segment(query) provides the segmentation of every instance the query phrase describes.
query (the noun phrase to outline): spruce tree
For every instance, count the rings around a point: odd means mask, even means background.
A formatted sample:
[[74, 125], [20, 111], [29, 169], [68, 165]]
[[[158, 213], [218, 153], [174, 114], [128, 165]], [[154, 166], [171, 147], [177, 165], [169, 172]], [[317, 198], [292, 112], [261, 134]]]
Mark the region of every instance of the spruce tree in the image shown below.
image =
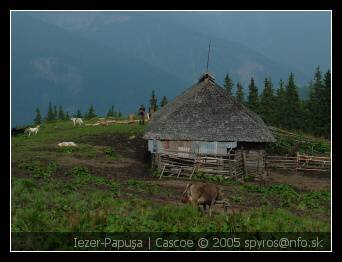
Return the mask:
[[85, 118], [89, 119], [93, 118], [97, 116], [95, 113], [95, 109], [94, 109], [93, 105], [91, 105], [88, 111], [85, 116]]
[[107, 117], [114, 117], [114, 108], [113, 104], [109, 110], [108, 109]]
[[324, 88], [322, 80], [322, 74], [321, 74], [319, 66], [318, 66], [315, 71], [314, 75], [314, 79], [312, 84], [309, 89], [310, 90], [309, 97], [308, 105], [308, 109], [310, 113], [310, 124], [312, 133], [316, 135], [322, 135], [324, 127], [323, 128], [324, 124], [322, 122], [324, 117], [323, 116], [324, 106], [322, 102], [323, 96], [323, 90]]
[[163, 96], [162, 100], [160, 104], [160, 108], [161, 107], [165, 106], [168, 102], [167, 98], [165, 97], [167, 96]]
[[49, 121], [54, 121], [55, 119], [55, 117], [51, 102], [49, 104], [48, 112], [46, 117], [46, 121], [51, 122]]
[[58, 117], [59, 120], [65, 120], [65, 114], [63, 109], [62, 106], [59, 106]]
[[82, 115], [80, 110], [78, 109], [75, 117], [80, 118], [82, 118]]
[[279, 87], [276, 92], [275, 101], [275, 108], [274, 106], [275, 112], [275, 122], [274, 124], [280, 127], [285, 127], [285, 120], [283, 119], [287, 118], [285, 110], [286, 106], [286, 97], [285, 84], [283, 80], [281, 79], [280, 78]]
[[57, 107], [58, 106], [54, 105], [54, 109], [53, 112], [55, 121], [56, 120], [58, 119], [58, 114]]
[[243, 87], [241, 84], [241, 83], [238, 82], [237, 84], [236, 97], [237, 101], [238, 101], [243, 104], [245, 103], [245, 101]]
[[152, 90], [151, 98], [150, 100], [150, 104], [151, 112], [153, 112], [157, 111], [158, 108], [156, 95], [155, 94], [155, 90]]
[[39, 108], [37, 108], [35, 112], [36, 112], [36, 117], [35, 115], [34, 121], [35, 125], [40, 125], [42, 123], [42, 119], [41, 114]]
[[274, 123], [275, 116], [274, 111], [274, 100], [273, 85], [271, 79], [272, 78], [265, 78], [264, 83], [264, 88], [261, 96], [260, 103], [260, 112], [265, 122], [270, 125]]
[[322, 133], [325, 137], [330, 139], [331, 137], [331, 74], [329, 69], [324, 75], [323, 81], [322, 96], [322, 124], [323, 128], [322, 129]]
[[229, 94], [232, 95], [232, 89], [234, 84], [232, 80], [229, 76], [229, 74], [226, 74], [225, 78], [224, 79], [224, 87]]
[[285, 112], [287, 117], [284, 119], [285, 121], [286, 128], [291, 129], [298, 129], [302, 127], [301, 123], [301, 111], [298, 89], [295, 83], [294, 76], [295, 75], [291, 72], [289, 76], [288, 83], [286, 86], [285, 90], [286, 98], [286, 108]]
[[250, 83], [248, 87], [249, 92], [248, 93], [248, 99], [247, 104], [249, 108], [253, 111], [258, 113], [259, 109], [258, 91], [258, 90], [255, 84], [253, 77], [252, 76]]

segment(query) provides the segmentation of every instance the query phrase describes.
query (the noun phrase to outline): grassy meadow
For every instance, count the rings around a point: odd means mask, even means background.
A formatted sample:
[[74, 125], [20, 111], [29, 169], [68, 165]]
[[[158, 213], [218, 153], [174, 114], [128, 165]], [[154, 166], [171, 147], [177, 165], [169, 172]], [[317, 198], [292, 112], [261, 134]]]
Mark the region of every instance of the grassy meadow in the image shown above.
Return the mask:
[[[11, 187], [12, 207], [12, 232], [161, 232], [165, 231], [174, 232], [260, 232], [330, 232], [330, 190], [302, 191], [286, 184], [259, 185], [254, 182], [240, 183], [228, 180], [223, 181], [212, 179], [214, 183], [220, 183], [225, 190], [225, 196], [236, 208], [227, 213], [215, 212], [211, 218], [192, 207], [180, 202], [181, 193], [188, 181], [167, 179], [158, 180], [158, 173], [152, 171], [144, 160], [145, 145], [141, 137], [146, 126], [135, 124], [119, 124], [107, 126], [73, 126], [72, 121], [59, 121], [51, 123], [44, 123], [36, 136], [19, 135], [11, 138], [12, 150], [11, 154], [12, 162]], [[79, 146], [75, 148], [59, 148], [57, 144], [64, 141], [73, 141]], [[199, 174], [196, 179], [201, 180], [209, 178]]]

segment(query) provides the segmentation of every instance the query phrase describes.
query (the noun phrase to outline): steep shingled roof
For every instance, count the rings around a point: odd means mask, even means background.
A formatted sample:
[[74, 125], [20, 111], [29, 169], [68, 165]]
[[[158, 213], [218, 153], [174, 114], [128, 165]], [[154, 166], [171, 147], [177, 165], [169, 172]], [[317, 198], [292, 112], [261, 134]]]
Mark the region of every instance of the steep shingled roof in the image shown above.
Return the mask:
[[198, 82], [152, 115], [151, 120], [144, 136], [145, 139], [170, 140], [221, 141], [260, 142], [275, 142], [273, 135], [260, 117], [240, 103], [233, 97], [226, 92], [223, 88], [216, 84], [213, 77], [207, 73], [202, 76]]

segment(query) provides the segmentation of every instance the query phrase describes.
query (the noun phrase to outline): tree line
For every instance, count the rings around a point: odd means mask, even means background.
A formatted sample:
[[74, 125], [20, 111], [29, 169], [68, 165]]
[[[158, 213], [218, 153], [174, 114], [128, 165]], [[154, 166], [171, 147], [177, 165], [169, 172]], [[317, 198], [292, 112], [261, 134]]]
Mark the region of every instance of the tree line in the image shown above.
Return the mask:
[[[37, 126], [43, 122], [50, 122], [58, 120], [69, 120], [71, 117], [68, 112], [64, 110], [62, 105], [57, 108], [57, 106], [56, 105], [52, 105], [50, 101], [46, 116], [43, 118], [42, 116], [39, 108], [36, 109], [35, 114], [34, 122]], [[79, 109], [71, 116], [74, 117], [79, 118], [90, 119], [98, 116], [97, 115], [95, 109], [93, 105], [90, 105], [89, 109], [83, 114], [82, 114], [80, 109]], [[113, 104], [109, 109], [107, 113], [107, 117], [111, 117], [118, 118], [122, 117], [122, 114], [120, 110], [115, 112]]]
[[[281, 78], [275, 88], [271, 77], [265, 78], [262, 90], [259, 95], [259, 89], [256, 85], [253, 76], [250, 80], [248, 87], [248, 93], [244, 94], [244, 88], [240, 82], [234, 83], [228, 73], [224, 79], [224, 87], [229, 94], [234, 96], [238, 101], [262, 117], [266, 124], [290, 130], [300, 130], [318, 136], [323, 136], [330, 139], [331, 117], [330, 118], [331, 99], [331, 75], [330, 70], [322, 74], [318, 65], [315, 71], [313, 78], [309, 84], [309, 95], [308, 99], [300, 99], [298, 87], [295, 81], [294, 73], [290, 73], [286, 83]], [[35, 124], [39, 124], [43, 121], [51, 122], [57, 120], [66, 120], [70, 119], [69, 113], [64, 111], [62, 106], [58, 107], [50, 103], [46, 117], [42, 118], [39, 108], [36, 109], [36, 115], [34, 119]], [[168, 103], [168, 99], [164, 95], [159, 103], [154, 89], [152, 90], [149, 102], [149, 111], [153, 113]], [[80, 110], [73, 114], [73, 117], [77, 117], [89, 119], [97, 116], [94, 106], [92, 104], [83, 116]], [[119, 118], [123, 116], [119, 109], [117, 112], [112, 104], [107, 113], [107, 117]], [[235, 93], [232, 92], [235, 85]]]
[[[52, 105], [50, 101], [47, 113], [45, 117], [43, 117], [39, 108], [36, 108], [34, 122], [37, 126], [43, 122], [50, 122], [58, 120], [69, 120], [71, 116], [70, 115], [69, 112], [65, 111], [62, 106]], [[155, 90], [152, 90], [149, 107], [152, 113], [154, 112], [168, 103], [166, 96], [164, 96], [158, 105], [158, 100], [155, 93]], [[95, 107], [91, 104], [89, 108], [83, 115], [79, 109], [72, 115], [72, 117], [82, 118], [86, 119], [90, 119], [98, 116], [95, 111]], [[121, 118], [123, 115], [120, 110], [116, 110], [113, 104], [108, 110], [106, 117]]]
[[163, 97], [158, 105], [158, 100], [155, 93], [155, 90], [152, 90], [151, 97], [149, 101], [150, 102], [149, 107], [150, 111], [153, 112], [157, 111], [160, 108], [164, 106], [168, 103], [168, 100], [166, 96], [163, 96]]
[[313, 78], [309, 84], [309, 95], [308, 99], [300, 99], [298, 87], [295, 81], [294, 73], [290, 73], [286, 83], [281, 79], [275, 88], [271, 77], [265, 78], [263, 88], [260, 94], [252, 76], [248, 86], [248, 92], [245, 96], [243, 87], [241, 83], [237, 82], [235, 92], [233, 95], [234, 82], [227, 73], [224, 79], [224, 87], [228, 93], [234, 96], [237, 100], [262, 117], [266, 124], [290, 130], [299, 130], [319, 136], [330, 138], [330, 132], [331, 84], [331, 75], [330, 70], [322, 74], [318, 65], [315, 71]]

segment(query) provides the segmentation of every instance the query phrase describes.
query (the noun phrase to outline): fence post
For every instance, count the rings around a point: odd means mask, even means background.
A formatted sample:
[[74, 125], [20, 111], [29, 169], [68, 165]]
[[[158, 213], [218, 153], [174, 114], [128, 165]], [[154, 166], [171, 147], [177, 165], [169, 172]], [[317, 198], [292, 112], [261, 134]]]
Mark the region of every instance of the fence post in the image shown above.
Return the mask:
[[247, 172], [246, 159], [246, 154], [244, 150], [240, 151], [242, 152], [242, 159], [244, 174], [244, 176], [247, 176]]
[[297, 152], [296, 155], [296, 174], [297, 176], [299, 165], [299, 152]]
[[266, 176], [269, 176], [268, 164], [267, 166], [268, 162], [267, 164], [268, 161], [266, 153], [265, 155], [265, 159], [264, 157], [265, 161], [264, 159], [265, 163], [264, 161], [265, 165], [265, 168]]
[[259, 169], [260, 163], [259, 165], [260, 159], [260, 151], [258, 151], [257, 162], [257, 174], [259, 177]]

